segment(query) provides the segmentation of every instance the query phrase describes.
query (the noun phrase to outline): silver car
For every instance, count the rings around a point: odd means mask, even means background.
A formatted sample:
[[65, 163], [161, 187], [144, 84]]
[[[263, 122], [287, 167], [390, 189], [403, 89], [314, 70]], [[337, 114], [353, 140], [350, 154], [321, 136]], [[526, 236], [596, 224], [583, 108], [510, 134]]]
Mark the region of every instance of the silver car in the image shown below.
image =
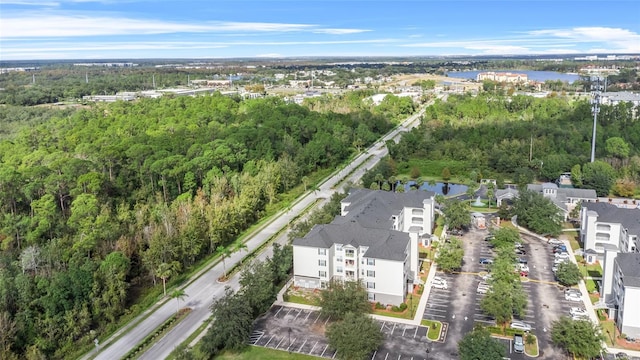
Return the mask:
[[527, 332], [531, 331], [532, 327], [528, 324], [520, 321], [512, 321], [510, 325], [510, 328], [520, 330]]

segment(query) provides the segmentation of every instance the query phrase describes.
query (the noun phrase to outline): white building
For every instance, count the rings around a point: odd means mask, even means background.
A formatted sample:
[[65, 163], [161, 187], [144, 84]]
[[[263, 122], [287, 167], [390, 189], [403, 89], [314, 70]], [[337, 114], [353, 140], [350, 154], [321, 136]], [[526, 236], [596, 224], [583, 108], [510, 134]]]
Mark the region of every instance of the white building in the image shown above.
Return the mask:
[[336, 217], [332, 223], [324, 225], [316, 225], [306, 236], [294, 240], [293, 245], [294, 267], [294, 285], [306, 288], [325, 288], [330, 279], [349, 280], [360, 280], [367, 289], [369, 300], [387, 304], [398, 305], [404, 301], [410, 285], [419, 281], [418, 242], [427, 245], [430, 240], [434, 222], [434, 192], [414, 191], [403, 193], [357, 189], [350, 193], [341, 203], [341, 215]]
[[640, 233], [640, 209], [629, 209], [602, 202], [597, 203], [583, 202], [581, 212], [581, 239], [585, 253], [595, 253], [595, 257], [601, 261], [603, 271], [602, 282], [600, 288], [600, 301], [596, 306], [600, 308], [608, 308], [610, 318], [616, 319], [616, 324], [621, 331], [632, 336], [640, 336], [640, 310], [631, 309], [634, 303], [636, 307], [640, 302], [640, 265], [637, 244]]
[[[583, 189], [560, 187], [554, 183], [545, 183], [541, 184], [527, 184], [527, 190], [538, 192], [547, 198], [548, 198], [561, 210], [563, 215], [566, 219], [571, 211], [582, 201], [596, 201], [597, 197], [595, 190], [591, 189]], [[516, 198], [519, 193], [517, 189], [509, 188], [502, 190], [496, 190], [495, 195], [498, 207], [500, 206], [503, 200]]]

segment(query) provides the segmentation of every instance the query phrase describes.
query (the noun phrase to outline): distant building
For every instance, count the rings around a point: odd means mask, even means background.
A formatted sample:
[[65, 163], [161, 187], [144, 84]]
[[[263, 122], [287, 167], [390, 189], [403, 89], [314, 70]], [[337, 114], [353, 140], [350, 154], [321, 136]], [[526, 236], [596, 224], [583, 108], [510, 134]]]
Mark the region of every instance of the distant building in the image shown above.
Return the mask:
[[600, 98], [603, 105], [616, 105], [622, 102], [627, 102], [631, 103], [635, 107], [640, 106], [640, 94], [631, 92], [624, 91], [626, 92], [606, 92], [602, 93]]
[[613, 282], [614, 286], [612, 296], [614, 310], [610, 310], [610, 317], [614, 317], [619, 331], [631, 337], [639, 337], [640, 335], [640, 305], [640, 254], [636, 253], [623, 253], [618, 255], [614, 261], [614, 267], [613, 272], [614, 280]]
[[[595, 202], [597, 199], [597, 195], [594, 189], [581, 189], [561, 187], [554, 183], [545, 183], [541, 184], [527, 184], [527, 190], [538, 192], [553, 202], [561, 211], [566, 220], [569, 214], [579, 202], [586, 201]], [[510, 200], [518, 196], [519, 192], [517, 189], [508, 188], [506, 189], [496, 190], [495, 195], [498, 207], [506, 199]]]
[[476, 80], [479, 81], [489, 80], [498, 82], [509, 83], [528, 83], [528, 77], [526, 74], [522, 74], [506, 72], [482, 72], [477, 75]]

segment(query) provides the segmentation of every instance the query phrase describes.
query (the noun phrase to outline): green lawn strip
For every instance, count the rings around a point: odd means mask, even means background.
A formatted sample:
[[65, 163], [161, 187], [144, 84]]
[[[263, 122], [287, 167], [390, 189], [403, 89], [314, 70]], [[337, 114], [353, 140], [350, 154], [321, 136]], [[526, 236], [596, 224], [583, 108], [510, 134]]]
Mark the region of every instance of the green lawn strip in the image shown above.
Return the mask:
[[187, 308], [172, 316], [159, 326], [139, 343], [126, 354], [122, 359], [128, 360], [137, 358], [140, 354], [144, 353], [147, 349], [153, 345], [157, 339], [161, 338], [180, 322], [181, 320], [189, 314], [190, 310]]
[[614, 346], [615, 338], [616, 334], [616, 330], [614, 322], [615, 321], [609, 320], [605, 321], [600, 321], [600, 325], [602, 328], [602, 335], [603, 333], [605, 339], [605, 343], [609, 346]]
[[428, 329], [427, 338], [430, 340], [435, 341], [439, 340], [442, 327], [442, 323], [440, 321], [430, 320], [424, 320], [424, 319], [421, 321], [421, 325], [428, 327]]
[[397, 306], [392, 308], [397, 310], [376, 309], [374, 306], [373, 308], [373, 314], [381, 316], [396, 318], [409, 319], [409, 320], [413, 319], [415, 315], [420, 301], [421, 295], [410, 294], [405, 301], [407, 308], [403, 311], [397, 311], [398, 310]]
[[470, 211], [474, 212], [487, 213], [495, 213], [499, 211], [499, 209], [495, 208], [482, 207], [478, 207], [470, 206]]
[[562, 236], [563, 235], [569, 240], [570, 246], [574, 251], [580, 248], [581, 247], [578, 238], [579, 238], [578, 233], [577, 231], [568, 231], [566, 232], [562, 232]]
[[250, 346], [241, 352], [231, 352], [227, 351], [215, 357], [216, 360], [313, 360], [318, 358], [313, 356], [296, 353], [291, 353], [284, 351], [254, 346]]
[[175, 359], [178, 354], [178, 352], [182, 351], [182, 346], [188, 347], [190, 343], [204, 331], [209, 326], [211, 322], [211, 318], [209, 318], [203, 322], [189, 337], [182, 342], [180, 346], [177, 347], [171, 352], [167, 358], [167, 360], [170, 360]]
[[595, 294], [591, 293], [589, 295], [590, 300], [592, 304], [596, 304], [600, 299], [599, 294]]
[[[525, 354], [531, 357], [537, 357], [539, 354], [539, 350], [538, 341], [536, 336], [531, 334], [528, 334], [524, 336], [525, 348]], [[534, 340], [529, 340], [529, 338], [531, 338]]]
[[521, 330], [513, 329], [506, 327], [504, 328], [500, 326], [486, 326], [488, 327], [484, 327], [492, 334], [497, 335], [505, 337], [513, 337], [513, 335], [518, 334], [525, 336], [525, 332]]

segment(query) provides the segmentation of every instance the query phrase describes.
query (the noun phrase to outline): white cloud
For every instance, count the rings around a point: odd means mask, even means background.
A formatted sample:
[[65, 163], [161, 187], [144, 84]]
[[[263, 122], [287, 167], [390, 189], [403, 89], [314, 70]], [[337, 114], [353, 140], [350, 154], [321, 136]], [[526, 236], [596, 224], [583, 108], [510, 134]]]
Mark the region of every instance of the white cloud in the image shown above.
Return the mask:
[[312, 31], [312, 32], [320, 34], [342, 35], [347, 34], [351, 34], [367, 32], [371, 31], [372, 30], [360, 29], [336, 28], [326, 28], [324, 29], [317, 29]]
[[255, 57], [262, 58], [280, 58], [284, 57], [280, 54], [276, 53], [268, 53], [266, 54], [261, 54], [255, 55]]
[[9, 5], [32, 6], [39, 6], [52, 7], [56, 7], [60, 5], [60, 2], [54, 1], [31, 0], [3, 0], [2, 3], [4, 5]]
[[3, 38], [47, 38], [115, 35], [141, 35], [175, 33], [232, 32], [280, 32], [303, 31], [314, 27], [314, 25], [300, 24], [249, 22], [212, 22], [196, 24], [154, 20], [150, 20], [104, 16], [76, 15], [38, 14], [29, 16], [3, 17], [0, 28]]
[[554, 29], [531, 31], [527, 33], [533, 36], [569, 40], [581, 43], [591, 43], [607, 46], [598, 50], [610, 51], [613, 49], [619, 52], [640, 52], [640, 34], [627, 29], [606, 27], [578, 27], [566, 29]]

